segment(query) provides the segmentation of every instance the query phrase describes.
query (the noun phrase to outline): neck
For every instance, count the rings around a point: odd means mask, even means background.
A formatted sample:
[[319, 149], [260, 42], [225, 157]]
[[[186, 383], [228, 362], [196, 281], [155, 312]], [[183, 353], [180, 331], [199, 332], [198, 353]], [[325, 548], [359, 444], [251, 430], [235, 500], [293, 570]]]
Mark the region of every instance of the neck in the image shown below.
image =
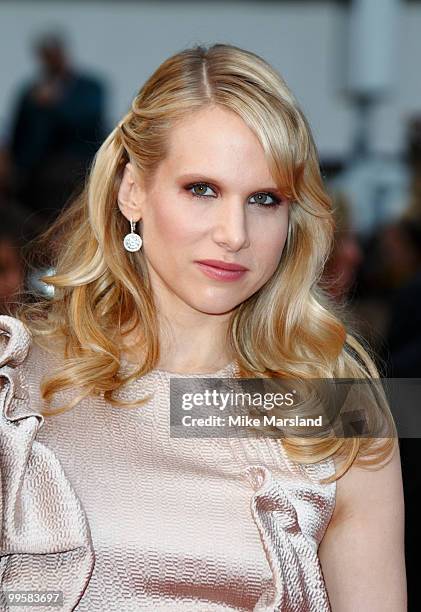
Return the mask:
[[181, 372], [207, 372], [220, 369], [231, 361], [226, 339], [229, 315], [204, 315], [199, 312], [197, 317], [190, 317], [188, 322], [179, 317], [171, 320], [171, 323], [161, 324], [160, 335], [161, 358], [157, 367], [165, 370]]
[[[177, 318], [164, 322], [161, 316], [159, 334], [160, 358], [156, 367], [163, 370], [184, 373], [195, 372], [195, 373], [216, 371], [222, 368], [233, 360], [228, 347], [226, 336], [229, 318], [229, 314], [222, 315], [203, 315], [195, 320], [190, 319], [188, 324]], [[142, 349], [146, 344], [144, 336], [138, 331], [124, 340], [125, 348], [123, 355], [131, 361], [137, 362], [141, 359]]]

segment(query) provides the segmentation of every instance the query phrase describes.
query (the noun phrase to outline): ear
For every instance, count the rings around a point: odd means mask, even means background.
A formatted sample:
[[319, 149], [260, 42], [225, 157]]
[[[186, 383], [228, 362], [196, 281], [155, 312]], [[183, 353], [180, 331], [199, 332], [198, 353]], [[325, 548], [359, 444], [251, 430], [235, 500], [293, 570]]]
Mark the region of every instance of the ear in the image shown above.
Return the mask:
[[132, 163], [128, 162], [125, 167], [118, 193], [118, 205], [123, 215], [129, 220], [138, 221], [142, 216], [143, 192], [141, 188], [139, 179]]

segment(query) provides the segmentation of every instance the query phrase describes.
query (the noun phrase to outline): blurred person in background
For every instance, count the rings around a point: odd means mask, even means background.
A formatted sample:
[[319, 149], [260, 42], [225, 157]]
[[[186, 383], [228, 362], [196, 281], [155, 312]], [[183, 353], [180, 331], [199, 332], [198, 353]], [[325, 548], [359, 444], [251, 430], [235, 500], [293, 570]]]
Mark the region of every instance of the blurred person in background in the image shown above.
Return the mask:
[[81, 186], [86, 170], [105, 134], [104, 115], [105, 92], [103, 84], [98, 78], [82, 72], [72, 64], [64, 36], [58, 33], [48, 32], [40, 35], [33, 41], [33, 49], [39, 63], [40, 71], [38, 75], [23, 85], [17, 95], [14, 113], [11, 119], [9, 132], [3, 145], [0, 157], [0, 175], [3, 188], [10, 192], [28, 209], [35, 212], [45, 224], [52, 220], [70, 197]]
[[30, 235], [25, 232], [25, 224], [27, 217], [26, 211], [18, 205], [9, 207], [4, 206], [4, 202], [0, 202], [0, 213], [2, 221], [0, 225], [0, 314], [14, 315], [15, 310], [15, 306], [21, 302], [23, 295], [25, 275], [25, 271], [23, 257], [23, 249]]
[[341, 310], [342, 318], [362, 337], [368, 339], [373, 349], [373, 357], [378, 367], [382, 365], [376, 350], [382, 341], [382, 331], [387, 314], [385, 304], [364, 295], [359, 295], [359, 288], [358, 281], [361, 268], [365, 263], [365, 256], [362, 242], [355, 228], [350, 202], [346, 193], [337, 187], [330, 187], [335, 225], [335, 237], [333, 247], [324, 269], [321, 283], [323, 287]]
[[14, 314], [13, 303], [18, 300], [23, 287], [24, 275], [24, 271], [18, 242], [15, 235], [4, 233], [3, 226], [0, 235], [0, 314]]
[[337, 302], [341, 302], [349, 296], [354, 284], [358, 268], [361, 263], [363, 255], [355, 232], [352, 225], [351, 216], [351, 211], [347, 196], [343, 192], [335, 190], [332, 194], [334, 218], [336, 223], [335, 238], [333, 249], [328, 261], [324, 269], [324, 278], [325, 286], [329, 293]]
[[421, 377], [421, 214], [421, 116], [415, 116], [409, 120], [408, 129], [407, 160], [411, 171], [411, 187], [408, 205], [399, 222], [388, 228], [383, 235], [382, 245], [384, 258], [388, 263], [388, 269], [394, 281], [395, 291], [392, 296], [390, 320], [387, 332], [387, 342], [390, 376], [399, 377]]
[[386, 340], [389, 375], [393, 377], [421, 377], [421, 231], [421, 220], [403, 219], [385, 231], [382, 241], [384, 256], [390, 259], [389, 269], [395, 272], [400, 282], [390, 301], [390, 318], [386, 333]]

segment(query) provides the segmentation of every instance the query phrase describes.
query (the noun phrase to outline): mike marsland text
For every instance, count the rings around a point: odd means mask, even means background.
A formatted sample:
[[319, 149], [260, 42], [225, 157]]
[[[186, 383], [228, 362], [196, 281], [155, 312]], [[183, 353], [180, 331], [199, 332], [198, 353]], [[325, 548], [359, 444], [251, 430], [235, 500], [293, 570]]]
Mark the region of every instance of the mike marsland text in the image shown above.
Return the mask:
[[306, 418], [297, 416], [291, 417], [277, 417], [274, 415], [262, 415], [262, 417], [253, 417], [246, 415], [223, 417], [219, 415], [212, 415], [205, 417], [194, 417], [190, 415], [184, 415], [182, 418], [182, 425], [190, 427], [227, 427], [231, 426], [244, 427], [273, 426], [271, 427], [300, 426], [306, 427], [313, 426], [322, 427], [322, 415], [314, 418]]

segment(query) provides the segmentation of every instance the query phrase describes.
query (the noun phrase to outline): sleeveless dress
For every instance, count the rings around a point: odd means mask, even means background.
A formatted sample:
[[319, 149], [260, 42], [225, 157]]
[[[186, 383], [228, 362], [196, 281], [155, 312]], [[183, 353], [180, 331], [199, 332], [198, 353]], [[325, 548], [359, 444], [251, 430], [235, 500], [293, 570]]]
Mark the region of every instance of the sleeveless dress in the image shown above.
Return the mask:
[[[157, 369], [123, 387], [115, 395], [125, 401], [153, 394], [151, 401], [132, 409], [114, 407], [101, 397], [89, 397], [64, 414], [43, 417], [39, 385], [43, 375], [59, 365], [57, 358], [34, 343], [25, 325], [17, 319], [3, 314], [0, 318], [0, 479], [2, 484], [0, 570], [2, 591], [62, 591], [63, 599], [62, 611], [95, 612], [180, 611], [329, 612], [330, 606], [317, 551], [335, 507], [336, 483], [321, 485], [317, 481], [335, 472], [332, 459], [310, 465], [300, 465], [290, 461], [279, 439], [173, 438], [169, 435], [169, 379], [182, 375]], [[233, 363], [215, 373], [188, 376], [232, 376], [236, 367]], [[58, 393], [53, 407], [73, 397], [71, 390]], [[38, 605], [36, 610], [52, 612], [52, 606]], [[32, 612], [34, 607], [21, 605], [20, 610]], [[10, 609], [3, 599], [0, 610]]]

